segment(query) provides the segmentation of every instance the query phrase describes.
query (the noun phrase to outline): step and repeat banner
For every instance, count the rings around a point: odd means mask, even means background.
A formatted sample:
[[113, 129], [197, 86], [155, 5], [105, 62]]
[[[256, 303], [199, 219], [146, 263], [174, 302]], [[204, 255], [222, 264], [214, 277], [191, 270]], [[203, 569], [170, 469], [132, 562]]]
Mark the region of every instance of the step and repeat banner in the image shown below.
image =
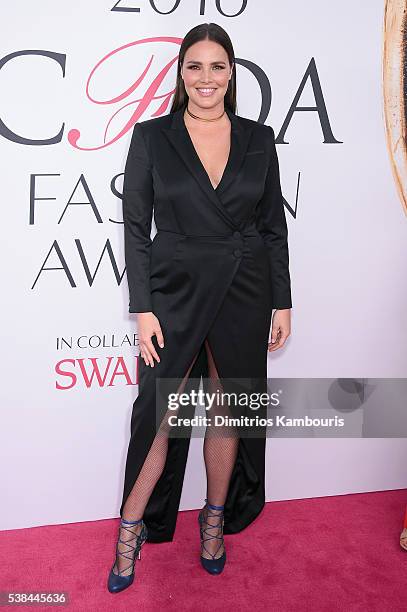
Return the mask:
[[[355, 377], [355, 388], [376, 378], [406, 378], [407, 322], [405, 267], [407, 252], [406, 184], [404, 2], [379, 0], [340, 3], [264, 0], [98, 0], [63, 2], [25, 0], [3, 6], [0, 67], [1, 101], [0, 121], [2, 222], [2, 337], [1, 434], [3, 499], [0, 529], [117, 517], [120, 506], [132, 404], [138, 392], [138, 341], [136, 316], [128, 313], [128, 292], [125, 271], [121, 201], [123, 173], [133, 123], [167, 113], [173, 96], [179, 47], [187, 30], [202, 22], [216, 22], [226, 29], [233, 42], [237, 61], [238, 114], [271, 125], [275, 130], [289, 234], [293, 302], [292, 333], [284, 349], [268, 355], [269, 378], [329, 379], [328, 388], [319, 392], [322, 403], [332, 385], [337, 387], [338, 411], [355, 391], [340, 382]], [[267, 501], [407, 487], [407, 446], [403, 437], [380, 435], [380, 427], [371, 436], [327, 437], [315, 430], [313, 437], [274, 436], [267, 440]], [[180, 509], [199, 508], [206, 488], [200, 438], [193, 438], [191, 444]], [[377, 418], [385, 426], [390, 399], [384, 394]]]

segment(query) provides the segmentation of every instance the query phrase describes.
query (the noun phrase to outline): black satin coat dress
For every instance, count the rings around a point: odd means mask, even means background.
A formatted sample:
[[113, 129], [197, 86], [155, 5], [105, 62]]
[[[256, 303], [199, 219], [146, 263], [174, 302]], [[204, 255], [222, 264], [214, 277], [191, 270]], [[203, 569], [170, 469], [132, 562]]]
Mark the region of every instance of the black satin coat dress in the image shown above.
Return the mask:
[[[181, 110], [135, 124], [125, 167], [123, 193], [124, 242], [130, 313], [152, 311], [159, 319], [166, 347], [160, 348], [154, 335], [152, 340], [161, 360], [152, 367], [139, 358], [139, 392], [134, 402], [120, 516], [157, 432], [156, 377], [182, 380], [191, 363], [195, 363], [188, 377], [195, 379], [207, 376], [208, 364], [204, 343], [208, 341], [220, 377], [253, 377], [267, 382], [267, 345], [270, 333], [272, 309], [287, 309], [292, 307], [289, 267], [288, 236], [273, 128], [241, 116], [226, 108], [231, 124], [231, 146], [228, 160], [220, 183], [214, 188], [189, 136]], [[265, 502], [265, 433], [254, 437], [239, 437], [239, 446], [225, 505], [224, 534], [238, 533], [251, 523], [261, 511]], [[166, 464], [145, 509], [144, 520], [148, 528], [150, 542], [173, 541], [190, 441], [190, 437], [170, 437]], [[157, 231], [152, 241], [150, 236], [153, 213]]]

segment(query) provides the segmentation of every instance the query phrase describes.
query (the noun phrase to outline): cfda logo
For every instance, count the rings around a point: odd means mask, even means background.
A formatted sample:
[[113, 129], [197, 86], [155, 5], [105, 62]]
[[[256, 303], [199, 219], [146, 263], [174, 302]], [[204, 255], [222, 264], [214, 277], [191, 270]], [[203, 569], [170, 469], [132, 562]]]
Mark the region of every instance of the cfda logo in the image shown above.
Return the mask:
[[[23, 129], [18, 127], [18, 117], [12, 128], [0, 119], [0, 136], [17, 144], [32, 146], [54, 146], [66, 139], [73, 148], [83, 151], [95, 151], [106, 148], [118, 141], [141, 119], [160, 116], [168, 111], [174, 91], [175, 76], [171, 74], [178, 61], [179, 48], [182, 42], [182, 38], [169, 36], [152, 36], [129, 42], [104, 54], [90, 70], [84, 68], [83, 83], [84, 91], [80, 88], [77, 93], [78, 105], [84, 100], [94, 106], [94, 120], [91, 124], [99, 133], [94, 144], [90, 142], [88, 117], [72, 128], [67, 127], [62, 116], [58, 125], [49, 129], [50, 134], [42, 138], [40, 134], [34, 139], [26, 136]], [[289, 144], [285, 139], [285, 134], [295, 113], [312, 111], [316, 113], [321, 127], [324, 144], [342, 143], [334, 136], [315, 57], [312, 57], [308, 62], [292, 99], [288, 101], [288, 108], [276, 139], [276, 144]], [[10, 62], [25, 62], [26, 58], [35, 56], [38, 61], [53, 62], [57, 68], [43, 85], [45, 89], [53, 90], [57, 84], [57, 80], [66, 78], [67, 55], [47, 50], [19, 50], [0, 59], [0, 70]], [[235, 62], [239, 69], [251, 73], [257, 85], [252, 96], [259, 98], [260, 106], [257, 122], [264, 123], [269, 115], [273, 94], [270, 80], [264, 69], [253, 60], [235, 57]], [[308, 84], [313, 92], [315, 106], [301, 105], [301, 97]], [[119, 84], [116, 77], [119, 72], [123, 77]], [[79, 109], [75, 116], [82, 116]], [[101, 111], [99, 120], [97, 109]]]

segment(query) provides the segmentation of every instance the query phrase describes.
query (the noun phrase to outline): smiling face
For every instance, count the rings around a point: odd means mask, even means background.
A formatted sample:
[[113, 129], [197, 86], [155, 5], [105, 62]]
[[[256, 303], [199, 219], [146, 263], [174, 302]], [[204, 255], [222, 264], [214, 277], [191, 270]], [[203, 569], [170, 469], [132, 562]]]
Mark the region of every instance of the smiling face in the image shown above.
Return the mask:
[[231, 77], [232, 67], [229, 62], [228, 56], [224, 48], [218, 43], [208, 40], [204, 40], [196, 43], [187, 49], [184, 58], [181, 74], [184, 81], [185, 88], [189, 98], [189, 107], [195, 106], [201, 108], [212, 109], [218, 105], [223, 109], [223, 100]]

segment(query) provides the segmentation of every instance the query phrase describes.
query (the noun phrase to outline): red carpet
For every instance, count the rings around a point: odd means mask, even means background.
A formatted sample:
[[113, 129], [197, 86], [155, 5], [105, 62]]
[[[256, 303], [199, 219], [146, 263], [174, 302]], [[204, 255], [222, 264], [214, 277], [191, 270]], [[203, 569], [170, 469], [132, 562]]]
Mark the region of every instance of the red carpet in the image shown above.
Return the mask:
[[131, 587], [119, 594], [110, 594], [106, 588], [107, 575], [113, 562], [119, 519], [6, 531], [0, 532], [2, 546], [0, 591], [66, 591], [71, 599], [68, 606], [15, 606], [15, 610], [68, 610], [98, 612], [185, 610], [216, 612], [220, 610], [327, 611], [405, 611], [407, 607], [407, 552], [399, 548], [399, 534], [402, 528], [407, 500], [407, 490], [392, 491], [268, 503], [261, 515], [243, 533], [225, 536], [228, 559], [224, 572], [219, 576], [209, 576], [201, 567], [199, 561], [199, 535], [196, 511], [186, 511], [179, 514], [174, 543], [144, 544], [141, 561], [136, 561], [136, 579]]

